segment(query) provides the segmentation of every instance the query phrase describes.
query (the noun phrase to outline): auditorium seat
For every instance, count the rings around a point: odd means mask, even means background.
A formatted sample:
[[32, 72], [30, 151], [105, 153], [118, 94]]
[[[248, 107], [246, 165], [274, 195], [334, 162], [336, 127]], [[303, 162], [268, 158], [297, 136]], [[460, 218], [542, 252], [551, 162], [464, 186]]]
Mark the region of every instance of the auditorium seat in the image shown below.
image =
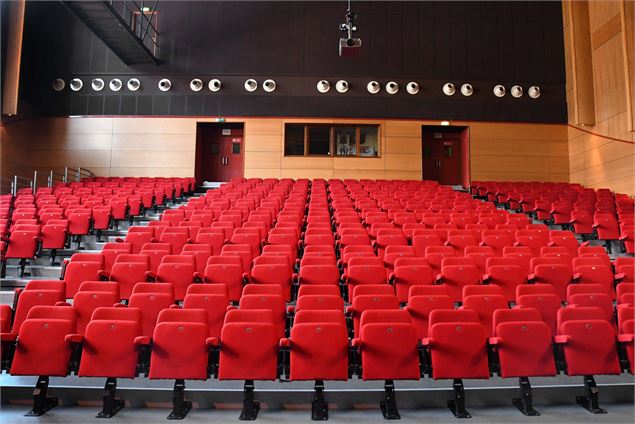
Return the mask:
[[448, 406], [455, 416], [459, 418], [469, 418], [470, 414], [465, 410], [465, 397], [462, 379], [489, 379], [489, 373], [485, 334], [476, 313], [471, 310], [435, 310], [430, 312], [428, 338], [422, 340], [422, 344], [428, 349], [432, 368], [432, 376], [435, 380], [440, 379], [452, 379], [455, 396], [455, 399], [448, 401]]
[[10, 371], [12, 376], [37, 376], [32, 409], [26, 416], [39, 416], [58, 405], [58, 399], [53, 397], [47, 397], [47, 391], [50, 377], [66, 377], [69, 372], [69, 365], [74, 349], [71, 337], [76, 331], [76, 321], [74, 308], [66, 306], [41, 306], [32, 306], [19, 329], [14, 335], [13, 341], [15, 342], [14, 353]]
[[[143, 348], [149, 345], [151, 338], [142, 336], [141, 312], [138, 308], [118, 307], [96, 308], [86, 330], [84, 337], [79, 339], [83, 342], [82, 354], [77, 375], [81, 377], [97, 377], [106, 378], [103, 399], [103, 408], [98, 417], [109, 418], [113, 416], [124, 407], [124, 401], [115, 397], [116, 392], [117, 378], [134, 378], [138, 375], [137, 365], [140, 354]], [[108, 337], [103, 336], [108, 333]]]
[[175, 304], [174, 288], [172, 284], [166, 283], [136, 283], [128, 302], [128, 307], [138, 308], [141, 312], [142, 335], [152, 337], [159, 314], [163, 309], [166, 309]]
[[244, 388], [243, 409], [241, 413], [241, 419], [255, 420], [261, 405], [253, 399], [254, 380], [274, 380], [278, 377], [277, 366], [278, 345], [280, 337], [273, 323], [273, 315], [270, 311], [256, 310], [239, 310], [228, 310], [221, 334], [220, 343], [211, 340], [212, 346], [217, 345], [219, 350], [218, 373], [218, 380], [245, 380]]
[[201, 309], [164, 309], [158, 315], [157, 323], [152, 336], [152, 350], [148, 378], [153, 379], [174, 379], [173, 406], [172, 412], [168, 415], [168, 419], [183, 419], [192, 407], [191, 402], [184, 399], [185, 380], [206, 380], [208, 376], [208, 366], [212, 341], [209, 335], [206, 312]]
[[208, 260], [203, 279], [204, 283], [211, 284], [221, 284], [227, 287], [228, 294], [230, 302], [236, 302], [240, 299], [244, 285], [249, 281], [248, 275], [243, 272], [242, 261], [240, 257], [236, 256], [211, 256]]
[[393, 310], [367, 310], [362, 313], [356, 338], [352, 339], [352, 346], [358, 350], [361, 366], [361, 377], [363, 381], [376, 380], [384, 380], [384, 397], [380, 405], [383, 416], [387, 419], [400, 419], [395, 397], [395, 389], [394, 380], [419, 380], [421, 376], [419, 361], [418, 341], [416, 331], [408, 313], [402, 310], [395, 309]]
[[73, 299], [73, 309], [75, 310], [77, 321], [77, 330], [76, 332], [83, 335], [95, 309], [99, 307], [110, 307], [120, 302], [118, 283], [101, 281], [83, 281], [80, 285], [78, 290]]

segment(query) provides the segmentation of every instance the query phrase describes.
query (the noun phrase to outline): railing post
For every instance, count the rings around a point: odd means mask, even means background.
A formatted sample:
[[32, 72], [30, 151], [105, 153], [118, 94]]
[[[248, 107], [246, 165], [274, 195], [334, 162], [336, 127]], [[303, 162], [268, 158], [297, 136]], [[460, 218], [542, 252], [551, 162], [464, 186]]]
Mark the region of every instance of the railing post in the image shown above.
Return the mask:
[[81, 167], [78, 167], [76, 173], [77, 171], [76, 176], [76, 182], [79, 182], [81, 178]]
[[35, 170], [33, 175], [32, 186], [32, 194], [35, 195], [36, 193], [37, 184], [38, 172], [39, 171]]
[[52, 187], [53, 185], [53, 178], [54, 180], [53, 170], [51, 170], [49, 174], [48, 179], [47, 185], [48, 187]]
[[17, 193], [17, 175], [14, 175], [13, 181], [12, 183], [11, 194], [15, 196]]

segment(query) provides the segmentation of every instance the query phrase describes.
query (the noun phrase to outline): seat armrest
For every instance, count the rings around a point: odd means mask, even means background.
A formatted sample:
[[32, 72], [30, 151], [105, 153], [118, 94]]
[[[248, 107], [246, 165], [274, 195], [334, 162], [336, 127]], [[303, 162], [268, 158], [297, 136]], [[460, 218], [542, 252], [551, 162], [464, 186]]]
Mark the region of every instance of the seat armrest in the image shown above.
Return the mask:
[[220, 346], [220, 342], [218, 337], [209, 337], [208, 339], [207, 337], [205, 342], [208, 347], [214, 347], [216, 348]]
[[435, 284], [441, 284], [443, 282], [443, 278], [442, 274], [437, 274], [435, 277]]
[[237, 309], [237, 307], [232, 305], [228, 305], [226, 309], [227, 312], [233, 310]]
[[196, 283], [200, 283], [202, 282], [202, 278], [201, 274], [197, 271], [193, 273], [193, 281]]
[[145, 273], [145, 277], [147, 281], [155, 281], [156, 279], [156, 275], [151, 271], [146, 271]]
[[17, 334], [15, 333], [0, 333], [0, 341], [3, 342], [15, 342], [17, 339]]
[[123, 243], [124, 241], [125, 240], [120, 237], [116, 237], [118, 238], [115, 238], [115, 242], [119, 243]]
[[433, 340], [430, 338], [425, 338], [421, 339], [421, 345], [425, 347], [432, 347], [433, 343]]
[[291, 305], [287, 307], [287, 314], [292, 315], [295, 313], [295, 306]]
[[72, 307], [72, 305], [67, 302], [63, 301], [59, 301], [55, 303], [56, 308], [57, 307], [59, 306], [62, 307]]
[[555, 343], [558, 344], [565, 344], [569, 342], [570, 340], [570, 336], [566, 335], [556, 335], [554, 338]]
[[291, 344], [291, 340], [288, 338], [281, 338], [279, 341], [279, 347], [282, 348], [289, 348]]
[[182, 307], [181, 306], [176, 304], [171, 304], [173, 305], [170, 305], [169, 309], [182, 309]]
[[361, 339], [359, 338], [353, 338], [351, 342], [351, 346], [355, 348], [357, 348], [361, 347]]
[[618, 341], [622, 343], [631, 343], [634, 341], [635, 337], [635, 335], [633, 334], [619, 334], [618, 337]]
[[536, 277], [535, 274], [532, 273], [527, 276], [527, 279], [528, 283], [532, 283], [534, 282]]
[[625, 273], [618, 273], [614, 275], [614, 279], [617, 283], [626, 277]]
[[574, 273], [572, 277], [573, 282], [574, 281], [578, 281], [581, 277], [581, 274], [579, 273]]
[[243, 284], [247, 284], [250, 283], [250, 278], [248, 274], [247, 273], [243, 273], [242, 276]]
[[491, 277], [490, 274], [483, 274], [481, 279], [484, 283], [489, 281]]
[[135, 336], [134, 343], [135, 345], [146, 346], [150, 345], [151, 341], [151, 338], [148, 336], [137, 336], [136, 338]]
[[394, 284], [395, 278], [394, 272], [392, 273], [390, 273], [389, 276], [388, 280], [389, 284]]
[[65, 337], [65, 342], [70, 343], [82, 343], [84, 339], [84, 337], [80, 334], [67, 334]]
[[345, 314], [348, 316], [352, 316], [352, 315], [354, 312], [354, 310], [352, 306], [347, 306], [345, 309]]
[[490, 346], [496, 346], [501, 344], [502, 340], [500, 337], [489, 337], [488, 342]]
[[108, 281], [109, 277], [109, 273], [104, 270], [99, 270], [97, 274], [100, 279], [104, 281]]

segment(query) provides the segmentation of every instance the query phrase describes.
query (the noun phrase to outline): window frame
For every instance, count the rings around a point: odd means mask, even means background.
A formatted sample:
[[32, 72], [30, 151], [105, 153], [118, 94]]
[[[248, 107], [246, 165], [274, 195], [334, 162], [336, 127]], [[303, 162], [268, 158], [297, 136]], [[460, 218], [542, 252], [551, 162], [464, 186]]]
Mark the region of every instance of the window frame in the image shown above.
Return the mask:
[[[351, 158], [358, 158], [369, 159], [381, 157], [381, 124], [375, 124], [338, 123], [333, 124], [327, 123], [305, 123], [285, 122], [283, 157], [296, 157]], [[325, 155], [317, 154], [309, 154], [309, 129], [315, 127], [329, 127], [329, 150], [330, 154]], [[355, 128], [355, 137], [356, 155], [339, 155], [335, 150], [336, 145], [335, 132], [337, 127], [350, 127]], [[304, 150], [303, 154], [293, 155], [286, 154], [286, 135], [287, 125], [304, 125]], [[360, 147], [361, 129], [367, 127], [375, 128], [377, 131], [377, 156], [362, 156]]]

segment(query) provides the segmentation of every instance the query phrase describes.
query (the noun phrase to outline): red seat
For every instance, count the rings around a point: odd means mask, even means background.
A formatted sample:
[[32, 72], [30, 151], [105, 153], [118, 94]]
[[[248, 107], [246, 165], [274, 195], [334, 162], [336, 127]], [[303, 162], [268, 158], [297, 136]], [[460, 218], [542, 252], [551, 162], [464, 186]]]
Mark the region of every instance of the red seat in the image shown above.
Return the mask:
[[487, 294], [485, 295], [472, 295], [464, 297], [463, 302], [463, 308], [473, 310], [477, 312], [480, 322], [486, 336], [487, 337], [492, 337], [492, 331], [493, 315], [496, 310], [508, 308], [508, 303], [505, 296], [499, 295], [493, 295]]
[[142, 323], [142, 335], [152, 337], [159, 314], [162, 310], [174, 305], [174, 289], [172, 285], [167, 283], [138, 283], [133, 287], [133, 292], [130, 296], [128, 304], [129, 307], [137, 308], [141, 311]]
[[415, 265], [403, 266], [399, 264], [403, 261], [399, 261], [393, 273], [390, 277], [390, 283], [394, 286], [397, 297], [400, 303], [408, 302], [408, 294], [411, 287], [417, 285], [430, 285], [435, 283], [435, 277], [431, 268], [426, 265]]
[[282, 295], [244, 295], [240, 298], [239, 309], [244, 310], [254, 310], [267, 309], [272, 311], [273, 315], [273, 319], [272, 323], [276, 329], [276, 333], [279, 339], [285, 336], [286, 318], [286, 303]]
[[399, 304], [395, 295], [358, 295], [353, 298], [352, 305], [348, 310], [349, 314], [353, 319], [354, 333], [357, 338], [359, 336], [360, 322], [361, 317], [364, 311], [371, 310], [380, 310], [399, 309]]
[[248, 276], [243, 271], [241, 258], [234, 256], [211, 256], [208, 260], [204, 276], [204, 282], [212, 284], [222, 284], [227, 287], [228, 295], [230, 301], [235, 302], [239, 300], [241, 296], [243, 287], [248, 281]]
[[353, 340], [353, 345], [358, 347], [361, 355], [362, 380], [419, 380], [420, 374], [417, 345], [418, 340], [414, 326], [410, 321], [410, 317], [406, 311], [394, 310], [369, 310], [363, 313], [359, 325], [359, 338]]
[[481, 275], [477, 268], [473, 265], [453, 265], [449, 266], [443, 266], [440, 274], [436, 282], [441, 283], [448, 288], [448, 293], [454, 302], [460, 302], [462, 294], [463, 287], [467, 285], [475, 285], [481, 283]]
[[440, 309], [454, 309], [454, 303], [449, 295], [417, 295], [408, 297], [408, 304], [406, 308], [404, 308], [409, 314], [416, 329], [417, 339], [422, 339], [427, 337], [429, 324], [429, 315], [433, 310]]

